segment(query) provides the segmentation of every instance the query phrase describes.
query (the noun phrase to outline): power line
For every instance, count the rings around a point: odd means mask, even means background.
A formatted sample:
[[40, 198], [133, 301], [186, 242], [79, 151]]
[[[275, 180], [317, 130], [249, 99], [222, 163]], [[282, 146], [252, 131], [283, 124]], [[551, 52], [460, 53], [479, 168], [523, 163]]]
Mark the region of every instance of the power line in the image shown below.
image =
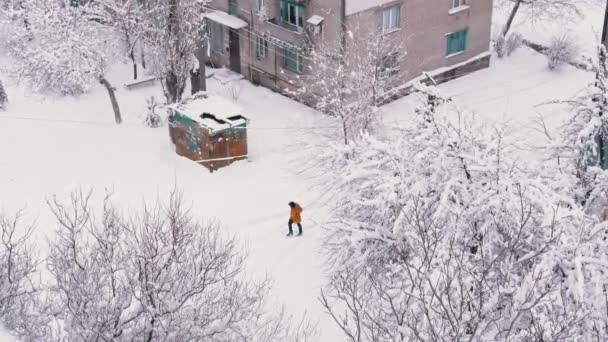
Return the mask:
[[[31, 117], [33, 116], [25, 117], [1, 114], [0, 119], [11, 119], [20, 120], [35, 121], [55, 123], [61, 123], [84, 124], [102, 126], [114, 126], [118, 127], [123, 126], [138, 127], [142, 127], [143, 125], [136, 124], [132, 123], [123, 123], [119, 125], [109, 122], [83, 121], [79, 120], [61, 119], [52, 119], [37, 117]], [[260, 127], [250, 126], [241, 128], [239, 127], [232, 127], [233, 129], [260, 130], [282, 130], [286, 131], [301, 130], [328, 129], [336, 129], [341, 127], [336, 125], [334, 126], [319, 126], [297, 127], [281, 127], [277, 126], [273, 127]]]

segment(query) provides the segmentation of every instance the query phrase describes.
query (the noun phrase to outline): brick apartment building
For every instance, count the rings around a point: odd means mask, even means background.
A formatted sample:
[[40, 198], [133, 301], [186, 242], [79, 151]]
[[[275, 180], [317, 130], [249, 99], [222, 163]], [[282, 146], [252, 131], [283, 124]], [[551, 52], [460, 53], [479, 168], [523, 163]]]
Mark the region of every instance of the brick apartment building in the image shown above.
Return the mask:
[[[255, 82], [276, 90], [288, 88], [295, 76], [304, 72], [307, 60], [306, 51], [320, 44], [338, 44], [346, 31], [358, 41], [364, 42], [382, 36], [398, 50], [377, 59], [394, 79], [394, 84], [404, 84], [426, 72], [439, 71], [437, 75], [438, 81], [447, 80], [489, 65], [489, 56], [492, 9], [492, 0], [212, 0], [206, 17], [209, 36], [210, 60], [214, 65], [225, 66]], [[358, 47], [347, 45], [347, 50], [359, 51]]]

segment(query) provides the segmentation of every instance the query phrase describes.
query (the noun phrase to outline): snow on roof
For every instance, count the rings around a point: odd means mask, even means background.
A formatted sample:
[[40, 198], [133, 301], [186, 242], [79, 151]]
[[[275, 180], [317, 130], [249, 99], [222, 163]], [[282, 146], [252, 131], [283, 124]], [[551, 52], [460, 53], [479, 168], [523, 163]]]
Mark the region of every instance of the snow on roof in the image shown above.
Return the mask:
[[324, 19], [324, 18], [318, 15], [313, 15], [307, 20], [307, 24], [308, 23], [312, 25], [319, 25]]
[[242, 108], [236, 104], [229, 101], [218, 95], [212, 95], [202, 92], [200, 92], [192, 96], [175, 105], [168, 107], [189, 118], [212, 131], [216, 132], [246, 123], [249, 119], [243, 113]]
[[213, 21], [228, 27], [235, 29], [240, 29], [248, 26], [248, 24], [244, 21], [235, 16], [234, 16], [222, 11], [214, 10], [204, 14], [204, 18], [205, 17]]
[[393, 0], [346, 0], [346, 16], [350, 15], [370, 9], [376, 7], [384, 5], [395, 1]]

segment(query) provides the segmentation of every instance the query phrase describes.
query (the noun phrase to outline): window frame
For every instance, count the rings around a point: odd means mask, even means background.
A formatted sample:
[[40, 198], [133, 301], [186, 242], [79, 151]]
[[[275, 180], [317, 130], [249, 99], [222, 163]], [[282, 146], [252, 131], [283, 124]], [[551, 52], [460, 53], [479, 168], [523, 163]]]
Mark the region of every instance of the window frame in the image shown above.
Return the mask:
[[[280, 17], [282, 22], [289, 25], [302, 29], [304, 28], [304, 22], [305, 12], [306, 8], [304, 4], [297, 3], [289, 0], [281, 0], [280, 6], [280, 10], [281, 14]], [[295, 23], [290, 20], [290, 7], [294, 12], [294, 17]]]
[[[298, 51], [294, 49], [286, 47], [283, 48], [282, 64], [284, 68], [292, 72], [298, 73], [302, 73], [302, 57]], [[296, 64], [294, 69], [292, 64], [288, 63], [288, 61], [295, 61]], [[289, 57], [288, 56], [287, 52], [289, 52], [294, 55], [295, 55], [295, 58]]]
[[[466, 52], [468, 43], [468, 28], [458, 31], [453, 32], [446, 34], [446, 57], [449, 57], [461, 54]], [[452, 50], [454, 43], [450, 39], [455, 39], [454, 36], [459, 38], [457, 50]]]
[[389, 80], [396, 77], [400, 74], [401, 70], [401, 61], [399, 58], [399, 52], [395, 52], [382, 57], [381, 57], [378, 63], [376, 75], [377, 79], [382, 81]]
[[379, 26], [381, 34], [385, 34], [393, 32], [399, 30], [401, 27], [401, 5], [397, 5], [385, 8], [380, 12]]
[[260, 60], [266, 58], [268, 54], [268, 40], [264, 37], [260, 35], [256, 35], [255, 48], [255, 53], [256, 59]]
[[466, 0], [450, 0], [450, 9], [455, 9], [466, 5]]
[[239, 8], [238, 0], [228, 0], [228, 14], [236, 16], [238, 16]]
[[[223, 55], [226, 53], [225, 48], [225, 29], [223, 25], [212, 20], [207, 20], [206, 24], [208, 28], [209, 42], [211, 52]], [[221, 46], [220, 50], [215, 49], [219, 46]], [[219, 37], [215, 36], [219, 33]]]

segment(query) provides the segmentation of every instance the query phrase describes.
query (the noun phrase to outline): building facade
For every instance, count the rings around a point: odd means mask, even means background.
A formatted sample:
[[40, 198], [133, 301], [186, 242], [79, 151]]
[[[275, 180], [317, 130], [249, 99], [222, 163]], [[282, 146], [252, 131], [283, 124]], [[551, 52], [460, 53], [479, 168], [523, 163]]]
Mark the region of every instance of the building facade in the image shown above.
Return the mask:
[[438, 71], [439, 80], [447, 80], [489, 65], [489, 54], [491, 30], [492, 0], [212, 0], [206, 15], [209, 38], [210, 62], [217, 66], [226, 66], [254, 82], [279, 91], [292, 86], [300, 74], [305, 73], [308, 67], [314, 67], [306, 53], [316, 46], [337, 45], [344, 41], [348, 53], [365, 53], [363, 48], [356, 44], [382, 39], [389, 50], [384, 50], [378, 60], [381, 77], [390, 77], [395, 85], [404, 84], [428, 72]]

